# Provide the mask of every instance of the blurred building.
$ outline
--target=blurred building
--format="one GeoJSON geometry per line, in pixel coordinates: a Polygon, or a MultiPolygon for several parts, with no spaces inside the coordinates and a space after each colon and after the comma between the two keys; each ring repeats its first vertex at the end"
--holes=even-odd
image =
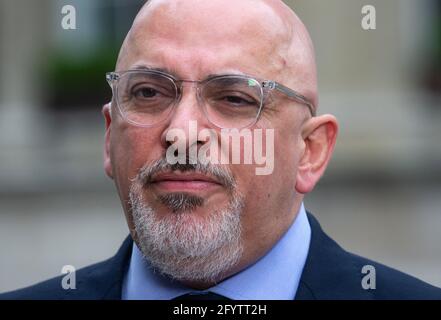
{"type": "MultiPolygon", "coordinates": [[[[288,1],[308,27],[315,45],[319,72],[320,113],[334,113],[340,121],[341,131],[331,166],[315,191],[306,198],[306,206],[318,216],[323,226],[343,247],[388,264],[441,287],[441,235],[439,231],[441,224],[441,118],[441,1],[381,0],[293,0],[288,1]],[[366,3],[376,7],[377,29],[368,31],[361,28],[361,9],[366,3]]],[[[104,127],[100,112],[102,104],[110,100],[111,94],[103,74],[113,70],[120,45],[143,0],[80,0],[62,1],[0,0],[0,254],[0,292],[27,285],[60,273],[63,265],[70,264],[79,268],[112,255],[128,232],[113,184],[104,174],[102,167],[102,150],[104,127]],[[63,30],[61,9],[65,4],[74,5],[77,15],[77,30],[63,30]]]]}

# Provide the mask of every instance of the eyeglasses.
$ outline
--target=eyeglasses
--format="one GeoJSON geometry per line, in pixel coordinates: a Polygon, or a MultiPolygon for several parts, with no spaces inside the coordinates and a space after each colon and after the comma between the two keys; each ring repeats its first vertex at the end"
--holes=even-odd
{"type": "Polygon", "coordinates": [[[121,72],[110,72],[106,74],[106,78],[112,89],[114,100],[123,118],[133,125],[144,127],[150,127],[158,124],[167,119],[181,99],[183,90],[183,82],[197,83],[197,100],[207,118],[211,123],[220,128],[242,128],[250,126],[257,122],[269,92],[275,90],[281,92],[308,107],[312,116],[315,115],[314,108],[311,102],[302,95],[274,81],[267,80],[260,81],[252,77],[240,75],[225,75],[213,76],[201,81],[180,80],[165,72],[154,70],[130,70],[121,72]]]}

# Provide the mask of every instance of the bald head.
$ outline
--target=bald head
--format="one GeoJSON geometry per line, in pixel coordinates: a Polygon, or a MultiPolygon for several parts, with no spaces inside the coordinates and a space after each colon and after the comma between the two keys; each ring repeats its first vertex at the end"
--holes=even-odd
{"type": "Polygon", "coordinates": [[[168,59],[159,57],[158,54],[173,51],[182,57],[181,63],[187,65],[192,74],[182,74],[181,77],[198,79],[203,78],[203,72],[206,67],[201,65],[202,61],[195,56],[189,57],[186,52],[196,52],[208,60],[213,60],[213,70],[217,60],[215,53],[221,54],[227,50],[232,62],[237,56],[243,65],[232,63],[230,67],[249,74],[275,80],[293,88],[309,98],[317,107],[317,85],[315,59],[313,45],[305,26],[292,10],[280,0],[152,0],[147,2],[138,14],[121,48],[116,67],[118,71],[130,69],[137,63],[150,61],[140,61],[146,52],[154,56],[155,61],[168,59]],[[250,57],[243,62],[244,52],[250,57]],[[161,48],[152,48],[153,43],[161,48]]]}

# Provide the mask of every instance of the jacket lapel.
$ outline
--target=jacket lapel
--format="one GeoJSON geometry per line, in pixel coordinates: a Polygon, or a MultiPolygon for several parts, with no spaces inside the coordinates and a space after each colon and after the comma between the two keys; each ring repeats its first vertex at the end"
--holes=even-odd
{"type": "Polygon", "coordinates": [[[77,290],[68,290],[64,299],[99,300],[121,300],[122,285],[125,273],[129,264],[133,242],[129,235],[124,241],[115,256],[99,264],[86,268],[82,274],[79,273],[77,279],[77,290]]]}
{"type": "Polygon", "coordinates": [[[316,219],[309,213],[307,213],[312,233],[310,246],[308,256],[304,267],[295,299],[297,300],[326,299],[372,299],[371,295],[365,290],[363,290],[361,285],[362,277],[361,269],[357,266],[351,254],[342,249],[337,243],[324,233],[316,219]]]}

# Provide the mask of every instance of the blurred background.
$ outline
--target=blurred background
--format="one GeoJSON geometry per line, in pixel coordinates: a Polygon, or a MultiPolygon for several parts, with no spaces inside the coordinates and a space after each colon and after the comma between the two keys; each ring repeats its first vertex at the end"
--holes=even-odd
{"type": "MultiPolygon", "coordinates": [[[[314,191],[306,197],[306,207],[318,217],[324,229],[346,249],[379,261],[441,287],[441,0],[435,0],[325,0],[288,1],[307,26],[315,43],[319,73],[320,113],[333,113],[338,117],[341,129],[334,157],[326,174],[314,191]],[[376,8],[376,30],[363,30],[361,9],[366,3],[376,8]]],[[[135,15],[144,1],[134,0],[76,0],[62,1],[0,0],[0,292],[26,286],[59,274],[63,266],[69,264],[78,268],[112,256],[128,233],[118,197],[111,180],[105,177],[102,167],[102,152],[104,125],[100,112],[102,104],[112,97],[103,73],[113,70],[119,47],[135,15]],[[61,8],[68,3],[76,8],[76,30],[63,30],[61,8]]]]}

